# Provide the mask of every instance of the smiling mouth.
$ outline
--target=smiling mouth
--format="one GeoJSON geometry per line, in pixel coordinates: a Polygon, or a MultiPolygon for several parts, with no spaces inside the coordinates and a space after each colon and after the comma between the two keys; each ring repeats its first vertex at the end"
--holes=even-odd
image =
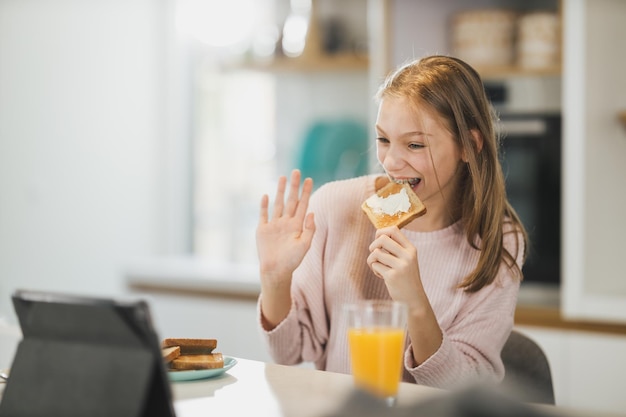
{"type": "Polygon", "coordinates": [[[415,187],[419,182],[420,184],[421,180],[420,178],[410,178],[408,179],[391,179],[395,182],[399,184],[408,184],[412,187],[415,187]]]}

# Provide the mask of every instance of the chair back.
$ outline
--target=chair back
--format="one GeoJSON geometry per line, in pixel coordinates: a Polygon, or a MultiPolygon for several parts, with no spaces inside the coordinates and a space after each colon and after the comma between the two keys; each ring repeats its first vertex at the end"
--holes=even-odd
{"type": "Polygon", "coordinates": [[[316,188],[327,182],[368,174],[368,149],[371,145],[366,128],[362,123],[351,120],[338,119],[340,120],[328,120],[315,122],[306,133],[297,157],[297,165],[301,171],[303,178],[310,177],[314,180],[314,184],[316,188]]]}
{"type": "Polygon", "coordinates": [[[518,331],[513,330],[503,348],[501,355],[505,369],[505,376],[502,382],[502,388],[521,401],[548,404],[555,404],[554,392],[551,371],[546,355],[539,345],[528,336],[518,331]]]}

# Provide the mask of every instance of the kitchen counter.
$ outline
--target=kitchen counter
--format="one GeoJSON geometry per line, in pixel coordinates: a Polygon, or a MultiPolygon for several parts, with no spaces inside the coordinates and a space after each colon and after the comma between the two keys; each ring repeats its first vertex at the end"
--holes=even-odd
{"type": "Polygon", "coordinates": [[[564,317],[558,307],[518,304],[515,315],[515,325],[537,327],[551,329],[601,333],[619,335],[626,335],[626,324],[594,321],[586,321],[569,319],[564,317]]]}
{"type": "Polygon", "coordinates": [[[146,259],[133,262],[126,270],[127,284],[133,291],[164,292],[178,294],[208,295],[229,298],[256,300],[260,292],[260,284],[258,276],[258,266],[254,264],[246,265],[211,262],[190,257],[146,259]]]}
{"type": "MultiPolygon", "coordinates": [[[[127,270],[127,283],[130,289],[137,292],[163,293],[176,295],[205,296],[246,301],[256,301],[260,292],[260,283],[258,277],[258,266],[253,264],[247,265],[239,265],[209,262],[193,258],[180,257],[181,258],[147,259],[133,263],[127,270]]],[[[556,329],[585,331],[626,335],[626,324],[571,320],[561,314],[558,288],[523,284],[521,289],[515,316],[516,325],[551,328],[556,329]]]]}

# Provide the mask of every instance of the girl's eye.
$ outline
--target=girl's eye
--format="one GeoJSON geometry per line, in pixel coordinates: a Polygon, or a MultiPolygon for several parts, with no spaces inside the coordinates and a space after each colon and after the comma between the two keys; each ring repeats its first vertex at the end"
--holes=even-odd
{"type": "Polygon", "coordinates": [[[424,146],[423,144],[415,143],[411,143],[410,145],[409,143],[409,148],[412,149],[420,149],[424,148],[424,146]]]}
{"type": "Polygon", "coordinates": [[[377,136],[376,141],[382,144],[388,144],[389,142],[389,140],[383,137],[378,137],[377,136]]]}

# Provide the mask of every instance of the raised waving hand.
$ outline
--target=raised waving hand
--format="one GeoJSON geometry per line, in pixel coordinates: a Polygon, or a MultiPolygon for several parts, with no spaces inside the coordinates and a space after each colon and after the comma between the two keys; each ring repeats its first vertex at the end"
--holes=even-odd
{"type": "Polygon", "coordinates": [[[315,228],[313,213],[307,213],[308,205],[313,187],[313,181],[309,178],[305,179],[300,193],[301,174],[299,170],[292,170],[288,185],[286,176],[279,177],[274,204],[270,214],[269,205],[269,195],[264,195],[261,200],[260,217],[256,233],[256,239],[261,279],[262,299],[262,310],[266,321],[272,326],[276,325],[288,313],[291,303],[290,290],[292,275],[294,271],[299,265],[310,247],[315,228]]]}

